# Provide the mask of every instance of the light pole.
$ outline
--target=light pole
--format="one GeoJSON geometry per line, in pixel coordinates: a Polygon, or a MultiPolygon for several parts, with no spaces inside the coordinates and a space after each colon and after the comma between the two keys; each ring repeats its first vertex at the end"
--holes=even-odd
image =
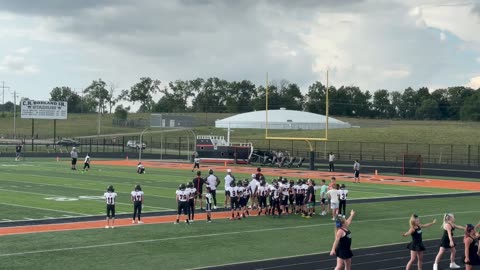
{"type": "Polygon", "coordinates": [[[13,125],[14,139],[16,139],[16,99],[18,96],[16,91],[17,90],[13,91],[14,103],[14,118],[13,125]]]}
{"type": "Polygon", "coordinates": [[[141,162],[141,158],[143,145],[143,136],[145,132],[150,128],[148,127],[146,128],[141,132],[140,137],[139,155],[139,162],[141,162]]]}
{"type": "MultiPolygon", "coordinates": [[[[187,160],[190,161],[191,161],[190,158],[191,157],[190,152],[189,136],[187,136],[187,160]]],[[[191,129],[186,129],[186,130],[191,132],[193,136],[194,142],[194,151],[196,148],[196,136],[195,132],[191,129]]]]}

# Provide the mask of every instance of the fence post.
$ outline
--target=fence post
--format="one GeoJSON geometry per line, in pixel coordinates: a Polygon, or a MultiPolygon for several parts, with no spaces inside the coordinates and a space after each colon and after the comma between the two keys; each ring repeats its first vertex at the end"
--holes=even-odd
{"type": "Polygon", "coordinates": [[[89,149],[90,154],[92,151],[92,138],[90,138],[89,149]]]}
{"type": "Polygon", "coordinates": [[[340,146],[340,141],[337,140],[337,151],[338,159],[340,159],[340,152],[339,147],[340,149],[339,144],[340,146]]]}
{"type": "Polygon", "coordinates": [[[270,152],[271,150],[271,140],[268,140],[268,148],[270,152]]]}
{"type": "Polygon", "coordinates": [[[106,140],[107,139],[103,138],[103,152],[105,152],[105,148],[106,140]]]}
{"type": "Polygon", "coordinates": [[[122,136],[122,153],[126,152],[125,151],[124,146],[125,148],[125,136],[122,136]]]}
{"type": "Polygon", "coordinates": [[[468,150],[468,165],[470,165],[471,159],[471,145],[468,145],[467,152],[468,150]]]}
{"type": "Polygon", "coordinates": [[[453,162],[453,144],[450,145],[450,151],[451,149],[450,154],[450,164],[454,163],[453,162]]]}
{"type": "Polygon", "coordinates": [[[383,143],[383,160],[386,161],[386,143],[383,143]]]}
{"type": "Polygon", "coordinates": [[[431,144],[428,144],[428,163],[432,162],[430,161],[431,151],[431,144]]]}
{"type": "Polygon", "coordinates": [[[364,143],[360,142],[360,160],[363,160],[362,156],[363,158],[363,144],[364,143]]]}
{"type": "Polygon", "coordinates": [[[179,156],[181,156],[181,137],[179,137],[178,144],[179,156]]]}
{"type": "Polygon", "coordinates": [[[407,142],[406,147],[406,153],[408,156],[409,150],[409,145],[407,142]]]}

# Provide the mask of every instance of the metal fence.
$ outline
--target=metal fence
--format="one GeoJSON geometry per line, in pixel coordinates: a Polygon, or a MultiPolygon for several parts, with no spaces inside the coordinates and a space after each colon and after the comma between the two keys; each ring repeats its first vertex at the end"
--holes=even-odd
{"type": "MultiPolygon", "coordinates": [[[[312,142],[316,159],[326,159],[329,152],[333,152],[339,160],[352,160],[357,159],[365,161],[391,161],[395,162],[402,161],[403,154],[417,154],[423,156],[423,163],[480,166],[480,145],[433,144],[400,143],[330,141],[326,142],[312,142]]],[[[195,147],[194,137],[153,136],[143,139],[146,147],[142,152],[152,154],[161,159],[165,155],[176,155],[189,159],[195,147]]],[[[131,140],[139,143],[139,136],[123,136],[109,138],[95,137],[78,139],[79,144],[78,148],[80,152],[85,153],[107,152],[114,153],[137,153],[138,149],[127,146],[127,142],[131,140]]],[[[288,152],[291,156],[304,157],[308,158],[310,150],[306,142],[298,141],[285,141],[258,139],[232,139],[232,141],[253,143],[255,149],[270,150],[288,152]]],[[[24,152],[46,152],[65,153],[69,151],[70,147],[58,146],[39,140],[25,140],[24,152]]],[[[0,147],[0,152],[13,152],[15,148],[15,143],[2,143],[0,147]]]]}

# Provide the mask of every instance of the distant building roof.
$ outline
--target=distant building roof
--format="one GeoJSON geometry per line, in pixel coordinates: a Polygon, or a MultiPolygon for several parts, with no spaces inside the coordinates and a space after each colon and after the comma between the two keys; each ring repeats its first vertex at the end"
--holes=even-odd
{"type": "MultiPolygon", "coordinates": [[[[315,114],[309,112],[281,109],[277,110],[268,110],[268,119],[269,129],[303,129],[312,130],[325,129],[326,125],[326,115],[315,114]]],[[[265,129],[266,125],[266,112],[262,110],[235,115],[224,119],[218,120],[215,122],[215,126],[219,128],[240,128],[265,129]]],[[[350,124],[331,117],[328,118],[329,129],[342,128],[351,128],[350,124]]]]}

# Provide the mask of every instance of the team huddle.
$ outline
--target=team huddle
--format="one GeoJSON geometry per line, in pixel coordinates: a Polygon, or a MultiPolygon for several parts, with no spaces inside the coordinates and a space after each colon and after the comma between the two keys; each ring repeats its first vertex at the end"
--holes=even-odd
{"type": "MultiPolygon", "coordinates": [[[[298,214],[310,219],[315,213],[315,205],[317,201],[316,191],[320,190],[319,202],[323,211],[319,214],[324,216],[331,211],[332,215],[332,220],[336,220],[338,215],[345,217],[346,213],[346,204],[348,193],[345,186],[336,184],[336,180],[334,176],[328,186],[324,179],[321,186],[317,186],[312,179],[299,179],[295,181],[280,177],[268,183],[261,172],[261,168],[257,168],[257,172],[252,175],[252,179],[236,180],[229,168],[224,179],[225,193],[224,209],[232,211],[230,219],[234,220],[249,217],[251,211],[256,210],[256,215],[270,215],[274,217],[291,214],[298,214]]],[[[176,192],[176,199],[178,204],[176,224],[182,213],[186,216],[185,222],[189,224],[194,221],[195,207],[200,202],[200,209],[203,210],[203,199],[205,199],[206,212],[208,217],[206,221],[211,222],[211,210],[217,208],[216,191],[221,182],[210,168],[208,177],[203,179],[199,170],[193,181],[186,184],[182,184],[176,192]],[[203,196],[203,185],[206,185],[206,194],[203,196]]]]}

